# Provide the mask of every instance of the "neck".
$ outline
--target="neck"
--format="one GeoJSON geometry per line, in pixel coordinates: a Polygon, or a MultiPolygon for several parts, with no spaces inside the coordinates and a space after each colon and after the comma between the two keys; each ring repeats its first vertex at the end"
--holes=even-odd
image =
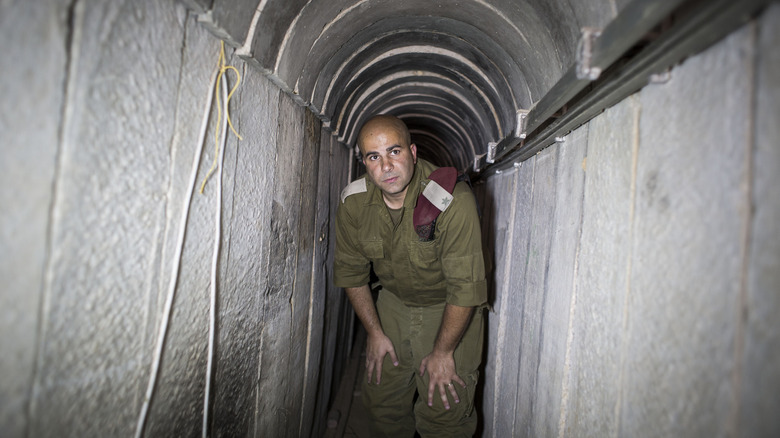
{"type": "Polygon", "coordinates": [[[405,189],[401,192],[396,194],[388,195],[383,192],[383,199],[388,208],[394,209],[398,209],[403,207],[405,196],[407,189],[405,189]]]}

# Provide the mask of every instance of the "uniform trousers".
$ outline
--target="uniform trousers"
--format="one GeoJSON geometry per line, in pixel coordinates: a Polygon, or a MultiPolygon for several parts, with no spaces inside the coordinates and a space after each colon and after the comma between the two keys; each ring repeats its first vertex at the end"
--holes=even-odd
{"type": "Polygon", "coordinates": [[[477,308],[468,327],[454,353],[456,372],[467,385],[466,389],[456,382],[452,382],[461,402],[456,404],[446,389],[451,409],[445,410],[438,388],[434,389],[433,406],[427,406],[429,375],[427,371],[420,378],[419,369],[422,359],[432,352],[446,303],[425,307],[408,307],[392,292],[381,290],[376,305],[383,331],[392,341],[399,363],[396,368],[388,354],[384,359],[380,384],[362,379],[362,398],[368,412],[373,437],[413,437],[416,429],[422,438],[435,437],[470,437],[475,434],[477,423],[477,414],[474,408],[474,400],[482,353],[484,332],[483,313],[481,306],[477,308]]]}

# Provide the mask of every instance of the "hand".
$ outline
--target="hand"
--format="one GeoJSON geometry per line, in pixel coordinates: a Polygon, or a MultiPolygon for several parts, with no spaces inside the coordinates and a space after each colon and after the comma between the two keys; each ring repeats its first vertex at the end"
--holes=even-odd
{"type": "Polygon", "coordinates": [[[368,336],[366,350],[366,365],[368,381],[370,384],[374,372],[376,372],[376,384],[379,385],[381,380],[381,375],[383,362],[385,355],[389,354],[394,366],[398,366],[398,360],[391,340],[381,332],[368,336]]]}
{"type": "Polygon", "coordinates": [[[442,353],[434,351],[422,360],[419,372],[422,377],[426,369],[429,374],[428,397],[428,406],[432,406],[433,402],[434,390],[438,387],[439,393],[445,408],[449,410],[450,406],[446,391],[448,389],[455,403],[459,403],[459,398],[455,386],[452,382],[457,382],[461,387],[466,388],[466,383],[456,374],[454,359],[452,353],[442,353]]]}

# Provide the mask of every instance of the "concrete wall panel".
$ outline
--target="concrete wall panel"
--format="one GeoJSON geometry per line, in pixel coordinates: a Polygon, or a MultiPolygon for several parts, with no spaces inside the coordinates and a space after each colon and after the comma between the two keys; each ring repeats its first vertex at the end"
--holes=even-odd
{"type": "Polygon", "coordinates": [[[488,299],[492,309],[487,315],[487,329],[488,333],[485,345],[483,405],[482,409],[485,432],[488,437],[493,429],[493,413],[497,407],[495,397],[497,390],[502,384],[494,378],[502,374],[497,371],[502,368],[501,347],[503,343],[499,342],[498,332],[503,326],[504,334],[506,321],[502,321],[503,302],[509,298],[504,280],[506,276],[508,265],[507,261],[511,259],[510,247],[508,243],[512,241],[512,230],[510,226],[514,221],[513,216],[514,210],[512,200],[493,198],[500,193],[515,193],[517,172],[508,172],[498,177],[491,178],[484,184],[480,184],[475,191],[482,209],[482,220],[481,227],[483,238],[488,242],[485,251],[493,272],[488,271],[490,289],[488,299]]]}
{"type": "Polygon", "coordinates": [[[333,318],[328,318],[334,306],[331,301],[337,302],[341,292],[330,284],[331,255],[330,240],[330,230],[331,218],[338,201],[331,197],[333,175],[341,172],[329,172],[329,169],[346,168],[332,162],[335,152],[344,147],[335,143],[333,137],[326,130],[320,129],[320,139],[316,205],[314,254],[312,286],[311,321],[309,345],[310,356],[306,367],[311,370],[319,368],[321,373],[307,372],[306,388],[302,420],[302,426],[308,430],[301,430],[301,436],[323,436],[326,424],[324,420],[327,416],[328,400],[325,396],[330,394],[330,384],[334,372],[335,336],[338,330],[331,323],[338,321],[338,314],[333,318]]]}
{"type": "Polygon", "coordinates": [[[139,329],[144,326],[150,281],[149,268],[158,262],[157,253],[163,226],[170,160],[168,144],[174,132],[173,119],[180,65],[179,49],[171,53],[170,46],[181,47],[184,11],[167,2],[79,2],[72,13],[73,36],[61,158],[61,174],[56,187],[51,262],[46,273],[46,305],[44,309],[43,333],[32,411],[37,420],[30,432],[34,436],[62,436],[63,429],[80,436],[131,434],[137,414],[127,407],[135,407],[137,383],[143,378],[138,361],[144,345],[139,329]],[[122,41],[122,50],[111,50],[111,41],[122,41]],[[151,30],[139,34],[136,29],[147,26],[151,30]]]}
{"type": "Polygon", "coordinates": [[[310,435],[311,417],[304,417],[313,407],[315,388],[310,384],[316,379],[318,367],[311,367],[311,348],[320,349],[319,341],[311,344],[320,331],[312,332],[312,318],[317,318],[316,326],[320,326],[320,316],[311,314],[314,308],[319,309],[320,297],[315,295],[312,286],[315,241],[317,242],[315,225],[317,201],[320,146],[320,122],[310,111],[304,110],[303,135],[299,143],[292,142],[287,144],[302,144],[302,157],[298,164],[301,169],[301,178],[299,191],[300,205],[297,215],[300,219],[298,234],[298,251],[296,263],[296,277],[293,297],[291,302],[294,321],[292,336],[290,341],[295,353],[292,374],[298,378],[297,385],[289,389],[297,391],[298,398],[296,409],[300,413],[299,423],[293,432],[299,436],[310,435]]]}
{"type": "Polygon", "coordinates": [[[536,408],[537,372],[539,368],[542,340],[543,306],[548,293],[547,284],[550,262],[550,247],[552,239],[553,228],[549,226],[553,221],[555,212],[557,176],[556,170],[558,165],[559,149],[554,147],[544,150],[536,156],[534,167],[533,192],[533,201],[529,214],[530,229],[528,233],[529,239],[525,256],[519,247],[514,260],[520,263],[525,258],[525,269],[519,277],[519,269],[513,271],[513,284],[519,284],[522,292],[522,302],[513,312],[519,320],[511,329],[517,330],[520,340],[518,362],[518,371],[513,435],[533,435],[532,420],[536,408]]]}
{"type": "MultiPolygon", "coordinates": [[[[354,325],[357,321],[351,306],[342,289],[333,286],[333,260],[335,248],[335,225],[334,214],[340,200],[341,190],[349,183],[350,169],[354,161],[351,153],[351,149],[340,143],[332,136],[323,132],[321,136],[322,140],[321,153],[329,154],[328,186],[326,194],[332,213],[328,218],[326,238],[323,242],[327,244],[326,276],[327,292],[324,314],[324,337],[321,362],[322,366],[317,395],[316,420],[312,428],[312,436],[323,436],[331,400],[335,397],[348,359],[353,347],[352,340],[354,325]]],[[[334,407],[335,415],[343,420],[349,413],[339,411],[334,407]]],[[[359,344],[353,348],[363,348],[359,344]]],[[[321,168],[321,173],[326,169],[321,168]]]]}
{"type": "Polygon", "coordinates": [[[564,421],[567,436],[600,437],[616,435],[618,423],[614,413],[619,401],[625,301],[628,291],[627,275],[630,257],[630,228],[633,203],[633,187],[632,183],[637,142],[636,136],[639,110],[638,98],[631,97],[607,111],[589,123],[587,162],[583,163],[586,173],[582,227],[575,288],[576,302],[572,324],[569,379],[564,399],[567,403],[564,421]]]}
{"type": "Polygon", "coordinates": [[[498,436],[511,436],[516,412],[517,382],[521,337],[519,316],[527,289],[523,286],[528,260],[529,233],[532,225],[531,210],[534,200],[534,174],[536,162],[536,157],[525,162],[521,168],[516,171],[514,189],[501,191],[495,193],[512,193],[515,197],[514,203],[507,205],[503,202],[503,197],[495,200],[501,207],[501,214],[509,218],[512,210],[516,211],[514,218],[506,225],[508,230],[504,235],[496,234],[496,257],[494,261],[496,268],[496,297],[498,320],[496,329],[492,326],[488,336],[496,338],[494,411],[486,421],[492,421],[492,432],[498,436]],[[497,250],[504,244],[508,247],[501,252],[497,250]],[[511,209],[507,212],[503,212],[506,207],[511,209]]]}
{"type": "Polygon", "coordinates": [[[263,316],[263,291],[267,284],[266,274],[268,247],[270,239],[267,223],[271,208],[274,172],[273,166],[276,149],[278,90],[267,79],[251,68],[242,68],[243,80],[233,114],[233,122],[244,139],[236,143],[233,136],[226,152],[235,157],[231,166],[235,168],[235,178],[231,178],[227,170],[224,179],[227,186],[234,186],[231,197],[223,193],[225,214],[223,222],[227,221],[228,212],[232,210],[232,220],[226,223],[225,238],[221,259],[220,291],[218,300],[219,318],[215,380],[216,384],[213,412],[215,436],[250,436],[254,431],[255,417],[246,414],[254,410],[257,396],[255,382],[259,367],[260,347],[258,340],[263,316]]]}
{"type": "Polygon", "coordinates": [[[538,337],[539,351],[536,366],[536,383],[531,422],[531,436],[558,436],[558,423],[553,419],[560,418],[562,406],[561,395],[563,389],[567,339],[576,255],[582,221],[582,206],[585,174],[583,161],[586,155],[589,129],[585,126],[567,136],[565,142],[557,147],[558,157],[554,190],[555,194],[554,216],[551,225],[551,237],[549,261],[545,274],[545,294],[540,313],[541,325],[538,337]]]}
{"type": "Polygon", "coordinates": [[[301,393],[303,366],[301,360],[305,345],[297,337],[299,324],[306,324],[306,320],[300,320],[301,315],[294,307],[299,305],[299,290],[295,288],[297,266],[299,229],[303,220],[300,216],[302,197],[301,193],[302,161],[304,154],[304,114],[286,94],[279,94],[279,119],[275,168],[276,174],[273,190],[273,202],[270,219],[270,228],[268,282],[264,292],[264,316],[261,335],[262,352],[258,393],[263,395],[258,398],[257,423],[256,434],[263,436],[280,433],[294,435],[299,428],[300,412],[296,403],[301,393]],[[286,391],[276,391],[280,387],[286,391]]]}
{"type": "Polygon", "coordinates": [[[629,436],[716,436],[727,428],[734,397],[731,376],[734,364],[742,264],[741,253],[746,206],[745,191],[748,130],[749,124],[742,115],[750,114],[752,46],[749,32],[742,28],[714,47],[674,69],[669,83],[644,88],[641,93],[640,141],[637,174],[636,215],[632,248],[625,370],[619,434],[629,436]]]}
{"type": "MultiPolygon", "coordinates": [[[[307,339],[306,373],[305,377],[300,436],[310,436],[317,425],[315,413],[318,403],[318,386],[319,374],[313,371],[319,369],[326,370],[323,374],[332,373],[332,361],[322,362],[323,349],[326,339],[324,330],[327,294],[328,288],[327,264],[328,254],[328,229],[331,213],[329,174],[331,149],[331,136],[317,124],[317,156],[314,207],[312,213],[314,221],[313,230],[313,254],[311,272],[309,315],[309,333],[307,339]]],[[[307,124],[314,122],[313,113],[308,113],[307,124]]]]}
{"type": "Polygon", "coordinates": [[[0,39],[6,42],[6,53],[0,60],[0,89],[4,91],[0,104],[0,150],[2,157],[0,164],[0,276],[3,282],[0,304],[0,383],[0,424],[6,436],[23,436],[28,424],[28,411],[31,383],[34,377],[36,344],[38,340],[42,285],[42,277],[48,256],[48,231],[51,224],[50,211],[56,174],[63,101],[65,92],[67,49],[63,43],[68,32],[66,5],[53,1],[31,2],[0,2],[0,39]],[[22,84],[35,84],[28,88],[22,84]]]}
{"type": "Polygon", "coordinates": [[[149,272],[161,279],[154,285],[158,288],[150,291],[143,365],[144,378],[138,384],[139,398],[135,416],[139,415],[142,394],[146,391],[151,372],[150,366],[156,350],[172,276],[179,274],[158,378],[158,384],[150,406],[146,429],[149,434],[198,433],[201,429],[206,373],[212,259],[215,246],[215,224],[217,211],[219,175],[215,172],[206,186],[203,195],[197,192],[213,161],[215,151],[214,136],[217,114],[215,101],[209,117],[211,129],[207,131],[203,145],[197,142],[209,97],[213,92],[211,81],[214,75],[219,44],[189,15],[185,24],[184,50],[178,47],[182,61],[176,112],[176,134],[172,138],[169,169],[170,179],[167,186],[166,225],[160,239],[161,260],[157,264],[160,273],[149,272]],[[200,155],[195,189],[191,195],[188,191],[196,153],[200,155]],[[185,240],[180,248],[181,218],[186,213],[188,220],[185,240]],[[180,265],[174,265],[176,251],[181,251],[180,265]],[[191,197],[190,203],[185,207],[184,202],[191,197]]]}
{"type": "Polygon", "coordinates": [[[754,92],[755,118],[752,165],[751,200],[752,219],[747,245],[747,265],[744,304],[746,319],[743,364],[741,373],[740,418],[739,428],[745,435],[767,437],[780,435],[780,419],[776,414],[780,409],[780,398],[776,395],[780,384],[780,333],[777,316],[780,312],[780,224],[780,192],[778,188],[778,176],[780,172],[780,150],[777,143],[780,138],[780,127],[777,122],[780,118],[780,53],[777,49],[777,44],[780,39],[780,7],[776,3],[758,22],[757,63],[756,80],[754,92]]]}

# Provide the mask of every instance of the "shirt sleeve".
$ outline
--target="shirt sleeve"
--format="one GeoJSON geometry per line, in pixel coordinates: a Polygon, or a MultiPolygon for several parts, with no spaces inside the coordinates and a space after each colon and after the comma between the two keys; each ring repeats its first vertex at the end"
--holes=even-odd
{"type": "Polygon", "coordinates": [[[485,275],[485,267],[482,249],[481,232],[475,197],[464,183],[459,183],[454,192],[454,197],[451,206],[440,215],[437,228],[439,233],[442,267],[447,285],[447,294],[446,303],[466,307],[484,305],[487,300],[487,285],[485,275]]]}
{"type": "Polygon", "coordinates": [[[359,287],[368,284],[370,279],[370,262],[359,250],[353,239],[357,234],[357,227],[355,222],[349,213],[349,210],[346,203],[340,203],[337,210],[335,227],[336,231],[336,236],[334,260],[334,285],[337,287],[359,287]]]}

